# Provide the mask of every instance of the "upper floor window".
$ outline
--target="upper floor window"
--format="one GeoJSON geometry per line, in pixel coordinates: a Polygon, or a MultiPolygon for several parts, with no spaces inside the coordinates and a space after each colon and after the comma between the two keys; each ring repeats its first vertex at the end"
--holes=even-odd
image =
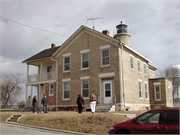
{"type": "Polygon", "coordinates": [[[52,79],[52,66],[48,66],[50,67],[47,67],[47,79],[52,79]]]}
{"type": "Polygon", "coordinates": [[[64,60],[64,71],[70,71],[70,57],[65,57],[64,60]]]}
{"type": "Polygon", "coordinates": [[[107,50],[102,50],[102,66],[107,65],[111,64],[110,63],[110,56],[109,49],[105,49],[107,50]]]}
{"type": "Polygon", "coordinates": [[[135,58],[131,57],[130,58],[130,63],[131,69],[135,69],[134,68],[133,60],[134,61],[133,59],[135,58]]]}
{"type": "Polygon", "coordinates": [[[49,93],[50,97],[52,95],[54,95],[54,84],[50,84],[49,87],[49,93]]]}
{"type": "Polygon", "coordinates": [[[89,97],[89,80],[83,80],[82,83],[82,93],[83,97],[89,97]]]}
{"type": "Polygon", "coordinates": [[[89,68],[89,53],[85,54],[82,54],[82,68],[89,68]]]}
{"type": "Polygon", "coordinates": [[[141,70],[141,66],[140,68],[141,64],[141,63],[138,59],[138,71],[140,74],[141,70]]]}
{"type": "Polygon", "coordinates": [[[144,74],[147,75],[146,66],[146,64],[144,64],[144,74]]]}

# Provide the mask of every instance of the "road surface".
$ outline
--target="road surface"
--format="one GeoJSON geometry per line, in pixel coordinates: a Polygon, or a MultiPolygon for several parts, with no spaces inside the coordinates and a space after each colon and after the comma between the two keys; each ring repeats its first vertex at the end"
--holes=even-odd
{"type": "Polygon", "coordinates": [[[66,133],[60,132],[52,131],[41,129],[34,128],[30,127],[23,126],[14,124],[2,123],[0,123],[0,135],[74,135],[70,133],[66,133]]]}

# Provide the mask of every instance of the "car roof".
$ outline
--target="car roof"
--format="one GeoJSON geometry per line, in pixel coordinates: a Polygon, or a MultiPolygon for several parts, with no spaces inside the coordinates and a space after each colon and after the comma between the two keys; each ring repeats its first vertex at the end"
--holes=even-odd
{"type": "Polygon", "coordinates": [[[166,108],[162,108],[156,109],[152,109],[149,111],[156,110],[180,110],[180,108],[176,107],[178,108],[172,107],[168,107],[166,108]]]}

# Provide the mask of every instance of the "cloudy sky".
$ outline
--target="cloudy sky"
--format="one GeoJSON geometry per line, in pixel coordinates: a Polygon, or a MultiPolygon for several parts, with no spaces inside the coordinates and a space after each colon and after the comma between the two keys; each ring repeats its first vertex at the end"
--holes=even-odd
{"type": "Polygon", "coordinates": [[[20,62],[26,59],[44,49],[49,48],[52,43],[59,45],[63,44],[68,38],[70,36],[82,25],[92,28],[94,23],[91,21],[85,21],[86,17],[91,18],[102,18],[94,21],[95,30],[100,31],[107,29],[110,31],[110,36],[114,35],[116,31],[116,26],[122,21],[126,24],[131,32],[131,47],[138,52],[153,62],[149,63],[158,69],[166,67],[173,64],[180,64],[179,57],[180,50],[179,46],[180,40],[180,0],[112,0],[89,0],[0,0],[0,76],[2,73],[15,72],[23,72],[26,76],[27,65],[20,62]],[[51,31],[59,34],[55,34],[41,30],[51,31]],[[32,27],[39,28],[34,30],[32,27]]]}

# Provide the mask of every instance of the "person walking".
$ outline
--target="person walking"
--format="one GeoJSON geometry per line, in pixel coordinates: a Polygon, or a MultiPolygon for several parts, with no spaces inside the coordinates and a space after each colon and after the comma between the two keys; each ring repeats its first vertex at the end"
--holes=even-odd
{"type": "Polygon", "coordinates": [[[36,93],[33,98],[33,103],[32,101],[33,109],[33,114],[36,114],[36,109],[38,104],[37,95],[36,93]]]}
{"type": "Polygon", "coordinates": [[[91,92],[90,97],[90,104],[91,112],[94,113],[95,113],[95,109],[96,105],[97,97],[93,92],[91,92]]]}
{"type": "Polygon", "coordinates": [[[84,107],[84,100],[82,95],[80,94],[79,93],[77,100],[78,109],[78,113],[82,113],[82,111],[84,107]]]}
{"type": "Polygon", "coordinates": [[[46,95],[44,95],[44,97],[41,102],[42,105],[43,103],[43,107],[44,113],[48,113],[47,112],[48,98],[47,100],[46,95]]]}

